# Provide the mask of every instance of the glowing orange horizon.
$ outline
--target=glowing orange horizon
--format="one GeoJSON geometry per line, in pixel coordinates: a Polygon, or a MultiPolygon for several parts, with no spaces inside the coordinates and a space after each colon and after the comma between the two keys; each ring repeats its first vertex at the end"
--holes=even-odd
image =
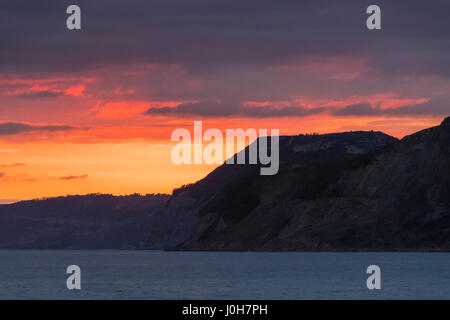
{"type": "MultiPolygon", "coordinates": [[[[74,194],[101,193],[109,193],[117,195],[137,193],[170,193],[174,188],[202,179],[218,165],[175,165],[171,163],[170,152],[173,144],[170,140],[171,133],[174,129],[182,127],[192,131],[193,121],[184,119],[174,123],[169,121],[166,125],[157,124],[145,126],[92,128],[88,130],[76,130],[72,132],[52,133],[52,140],[46,140],[48,133],[30,132],[4,139],[0,144],[0,186],[0,199],[29,199],[74,194]]],[[[292,118],[278,119],[277,124],[281,135],[289,135],[314,132],[326,133],[355,130],[370,130],[383,131],[399,138],[421,129],[439,124],[441,119],[392,119],[367,117],[341,118],[321,115],[299,119],[292,118]]],[[[274,119],[209,119],[203,121],[204,129],[217,128],[224,132],[228,128],[265,128],[269,129],[273,127],[274,119]]]]}

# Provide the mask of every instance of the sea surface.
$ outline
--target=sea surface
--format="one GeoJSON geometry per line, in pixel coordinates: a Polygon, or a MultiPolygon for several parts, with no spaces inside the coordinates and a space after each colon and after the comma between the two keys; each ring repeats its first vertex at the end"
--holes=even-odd
{"type": "Polygon", "coordinates": [[[150,251],[41,251],[0,251],[0,299],[450,299],[450,253],[272,253],[250,252],[172,252],[150,251]],[[369,290],[365,283],[370,274],[366,273],[368,265],[378,265],[381,269],[381,290],[369,290]],[[81,270],[81,290],[68,290],[66,284],[69,275],[65,272],[69,265],[78,265],[81,270]]]}

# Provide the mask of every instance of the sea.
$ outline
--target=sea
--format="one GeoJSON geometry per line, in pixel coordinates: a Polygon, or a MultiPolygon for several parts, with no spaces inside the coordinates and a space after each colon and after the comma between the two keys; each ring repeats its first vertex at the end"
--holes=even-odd
{"type": "Polygon", "coordinates": [[[105,250],[80,251],[76,250],[0,250],[0,299],[35,299],[39,300],[68,299],[141,299],[149,300],[170,299],[212,299],[229,300],[252,299],[263,300],[346,299],[450,299],[450,253],[440,252],[427,253],[423,252],[282,252],[184,252],[105,250]],[[67,280],[72,274],[67,272],[67,268],[72,265],[79,266],[79,289],[68,290],[67,280]],[[368,289],[367,281],[374,273],[368,272],[368,266],[379,266],[379,288],[368,289]]]}

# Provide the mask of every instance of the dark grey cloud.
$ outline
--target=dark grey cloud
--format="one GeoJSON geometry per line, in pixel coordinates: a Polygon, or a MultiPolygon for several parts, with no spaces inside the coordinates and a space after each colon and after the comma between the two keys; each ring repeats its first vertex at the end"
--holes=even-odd
{"type": "Polygon", "coordinates": [[[84,179],[88,177],[87,173],[82,175],[72,175],[59,177],[58,179],[63,180],[67,180],[84,179]]]}
{"type": "Polygon", "coordinates": [[[21,98],[39,99],[40,98],[56,98],[65,95],[65,93],[64,92],[56,91],[38,91],[34,92],[28,92],[17,94],[14,96],[21,98]]]}
{"type": "Polygon", "coordinates": [[[0,123],[0,136],[18,134],[27,132],[38,131],[48,131],[52,132],[57,131],[65,131],[78,130],[82,129],[85,130],[89,128],[83,127],[79,127],[67,125],[35,125],[17,122],[6,122],[4,123],[0,123]]]}
{"type": "Polygon", "coordinates": [[[437,116],[446,116],[450,115],[450,99],[433,99],[429,101],[419,104],[407,105],[394,108],[383,109],[379,106],[374,106],[367,102],[349,105],[334,111],[333,114],[339,116],[411,116],[422,116],[426,115],[437,116]]]}
{"type": "Polygon", "coordinates": [[[402,106],[394,109],[389,109],[388,112],[389,115],[398,116],[408,115],[412,116],[431,115],[447,116],[450,115],[450,99],[439,98],[437,99],[433,99],[427,102],[419,104],[402,106]]]}
{"type": "Polygon", "coordinates": [[[335,115],[342,116],[366,116],[379,115],[381,114],[381,110],[377,107],[372,106],[370,103],[357,103],[359,104],[354,104],[346,106],[334,112],[335,115]]]}
{"type": "Polygon", "coordinates": [[[0,178],[4,177],[5,174],[2,172],[0,172],[0,178]]]}
{"type": "Polygon", "coordinates": [[[373,105],[367,102],[363,102],[349,105],[341,108],[325,107],[307,108],[301,105],[287,106],[282,106],[270,105],[254,107],[245,105],[241,102],[230,102],[204,101],[193,103],[185,103],[175,107],[150,108],[144,113],[148,115],[187,116],[216,117],[238,117],[261,118],[292,117],[302,117],[317,114],[326,113],[330,113],[337,116],[419,116],[424,115],[445,116],[450,114],[450,99],[444,98],[438,98],[424,103],[402,106],[394,108],[384,109],[379,105],[373,105]]]}
{"type": "Polygon", "coordinates": [[[28,73],[35,72],[59,72],[87,70],[91,68],[136,62],[162,64],[181,64],[192,72],[201,73],[235,64],[264,66],[282,64],[313,56],[318,58],[343,56],[368,59],[369,65],[385,73],[404,74],[436,74],[450,77],[450,2],[446,0],[435,0],[431,2],[420,0],[401,1],[383,0],[376,1],[382,10],[382,31],[368,31],[365,26],[365,9],[373,2],[356,0],[327,1],[275,0],[218,1],[202,0],[154,0],[150,1],[128,0],[78,0],[82,13],[82,30],[73,32],[66,29],[65,24],[67,1],[43,0],[38,2],[25,0],[7,0],[0,3],[0,70],[28,73]]]}
{"type": "MultiPolygon", "coordinates": [[[[114,93],[116,89],[131,89],[132,94],[119,98],[155,101],[202,101],[171,108],[149,109],[146,114],[161,115],[196,115],[208,117],[229,117],[236,116],[260,118],[296,116],[300,117],[318,113],[335,113],[340,116],[361,115],[440,115],[448,113],[448,104],[436,103],[436,96],[448,92],[450,80],[450,0],[422,1],[379,0],[375,3],[382,9],[382,31],[368,31],[365,25],[367,6],[374,3],[367,0],[282,0],[147,0],[76,0],[82,11],[82,31],[68,31],[65,26],[66,8],[71,3],[58,0],[0,0],[0,74],[12,73],[11,79],[23,76],[29,79],[53,78],[61,79],[98,76],[99,81],[86,84],[86,95],[105,100],[120,100],[114,93]],[[331,101],[345,100],[349,97],[362,97],[391,91],[401,98],[415,97],[432,99],[433,103],[404,107],[388,111],[363,103],[341,109],[306,108],[300,105],[253,107],[241,106],[241,101],[281,101],[301,97],[306,100],[331,101]],[[316,69],[303,67],[310,65],[320,66],[316,69]],[[154,64],[160,67],[145,69],[154,64]],[[214,103],[219,98],[226,102],[214,103]]],[[[18,94],[19,98],[54,98],[65,94],[56,90],[70,86],[55,86],[46,91],[18,94]]],[[[28,91],[31,85],[4,83],[1,91],[5,93],[28,91]]],[[[0,105],[0,112],[7,109],[0,105]]]]}
{"type": "Polygon", "coordinates": [[[238,117],[261,118],[269,118],[293,116],[300,117],[320,113],[325,111],[325,108],[318,108],[310,109],[300,105],[294,106],[283,106],[281,107],[272,105],[266,106],[260,106],[256,107],[252,106],[247,106],[240,102],[200,101],[202,102],[187,103],[181,104],[176,107],[171,107],[151,108],[146,111],[146,115],[172,115],[177,116],[184,115],[208,117],[238,117]]]}
{"type": "Polygon", "coordinates": [[[213,117],[230,116],[236,113],[239,107],[238,103],[234,102],[227,102],[227,103],[215,101],[202,101],[200,102],[184,103],[174,107],[149,108],[146,112],[147,115],[196,115],[208,117],[208,116],[213,117]]]}
{"type": "Polygon", "coordinates": [[[290,106],[284,107],[266,106],[263,107],[243,107],[240,114],[244,116],[256,118],[286,117],[290,116],[295,117],[301,117],[321,113],[327,109],[321,107],[315,108],[310,109],[302,106],[290,106]]]}

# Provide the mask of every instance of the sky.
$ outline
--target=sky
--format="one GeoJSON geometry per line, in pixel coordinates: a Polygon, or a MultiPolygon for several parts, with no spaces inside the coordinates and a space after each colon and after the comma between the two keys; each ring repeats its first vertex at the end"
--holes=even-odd
{"type": "Polygon", "coordinates": [[[279,129],[282,135],[317,132],[324,133],[358,130],[382,131],[399,138],[439,123],[450,114],[450,1],[444,0],[376,1],[381,10],[381,30],[368,30],[366,9],[372,2],[361,0],[347,1],[257,0],[235,1],[187,0],[137,1],[98,0],[92,1],[4,0],[0,5],[0,203],[23,199],[96,192],[118,194],[171,192],[175,187],[201,179],[218,165],[174,165],[171,161],[171,133],[179,127],[193,131],[193,120],[202,120],[204,128],[233,129],[279,129]],[[67,30],[66,25],[66,7],[75,3],[81,7],[81,30],[67,30]]]}

